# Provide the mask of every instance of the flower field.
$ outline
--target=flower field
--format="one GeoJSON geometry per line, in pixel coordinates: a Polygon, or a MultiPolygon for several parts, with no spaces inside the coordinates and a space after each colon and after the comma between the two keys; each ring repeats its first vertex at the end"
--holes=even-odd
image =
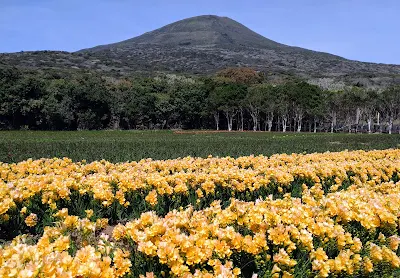
{"type": "Polygon", "coordinates": [[[186,158],[167,160],[141,160],[137,162],[111,163],[104,160],[88,163],[84,161],[74,162],[70,158],[30,160],[10,164],[0,162],[0,277],[249,277],[255,275],[263,277],[400,277],[400,149],[374,151],[352,151],[265,156],[186,158]]]}

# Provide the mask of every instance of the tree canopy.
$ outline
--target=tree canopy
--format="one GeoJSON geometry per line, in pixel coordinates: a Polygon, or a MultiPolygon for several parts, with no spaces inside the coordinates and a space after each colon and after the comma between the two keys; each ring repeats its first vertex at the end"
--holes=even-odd
{"type": "Polygon", "coordinates": [[[229,68],[209,77],[192,77],[168,74],[152,77],[138,77],[119,79],[106,78],[91,72],[43,72],[39,71],[31,72],[13,68],[0,68],[0,129],[61,130],[94,129],[208,129],[288,131],[373,132],[393,132],[399,130],[398,121],[400,117],[400,87],[390,87],[382,91],[368,90],[358,86],[348,87],[340,91],[329,91],[301,80],[291,80],[278,84],[269,82],[255,70],[244,68],[229,68]]]}

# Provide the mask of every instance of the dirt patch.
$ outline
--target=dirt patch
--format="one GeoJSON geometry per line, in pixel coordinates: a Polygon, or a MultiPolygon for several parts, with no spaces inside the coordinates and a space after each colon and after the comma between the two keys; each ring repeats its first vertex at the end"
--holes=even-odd
{"type": "Polygon", "coordinates": [[[112,237],[114,228],[116,227],[114,226],[109,226],[105,227],[102,231],[101,229],[100,234],[105,234],[109,236],[111,239],[112,237]]]}

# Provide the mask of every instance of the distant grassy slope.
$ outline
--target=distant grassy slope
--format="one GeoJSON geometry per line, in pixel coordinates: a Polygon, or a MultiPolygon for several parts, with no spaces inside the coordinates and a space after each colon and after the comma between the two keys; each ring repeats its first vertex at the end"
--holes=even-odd
{"type": "Polygon", "coordinates": [[[214,133],[195,133],[175,134],[170,131],[96,131],[62,132],[2,131],[0,135],[0,162],[16,162],[30,158],[36,159],[44,157],[69,157],[76,161],[85,159],[89,161],[104,159],[114,162],[133,160],[139,160],[144,158],[163,159],[168,159],[188,156],[205,157],[209,155],[218,156],[231,156],[235,157],[254,154],[270,155],[276,153],[285,153],[318,152],[363,149],[367,150],[374,149],[396,148],[400,147],[400,135],[354,134],[329,134],[323,133],[311,134],[303,133],[299,134],[291,133],[254,133],[250,132],[214,133]]]}

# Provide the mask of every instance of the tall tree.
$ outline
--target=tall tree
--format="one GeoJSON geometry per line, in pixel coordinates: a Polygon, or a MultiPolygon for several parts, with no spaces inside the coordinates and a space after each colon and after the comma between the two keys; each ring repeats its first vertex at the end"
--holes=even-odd
{"type": "Polygon", "coordinates": [[[386,116],[388,128],[388,133],[392,135],[393,124],[399,115],[400,103],[400,88],[398,87],[392,87],[386,90],[385,90],[381,96],[381,101],[382,99],[383,106],[386,112],[386,116]]]}
{"type": "Polygon", "coordinates": [[[253,130],[259,126],[260,121],[259,116],[261,112],[265,114],[264,130],[271,131],[275,112],[280,101],[279,96],[279,92],[278,88],[274,85],[266,84],[258,84],[251,86],[248,90],[248,94],[246,100],[253,123],[253,130]]]}
{"type": "Polygon", "coordinates": [[[378,93],[374,90],[368,90],[366,91],[365,92],[365,98],[363,110],[365,114],[367,123],[367,127],[368,133],[372,133],[373,121],[374,117],[379,113],[379,103],[378,99],[379,97],[378,93]]]}
{"type": "Polygon", "coordinates": [[[73,90],[73,86],[70,81],[63,79],[53,79],[48,82],[46,89],[46,95],[44,98],[44,103],[43,112],[46,118],[46,123],[47,129],[58,130],[67,130],[74,129],[74,123],[75,119],[74,114],[74,102],[71,96],[71,91],[73,90]]]}
{"type": "Polygon", "coordinates": [[[262,108],[263,104],[263,98],[262,89],[261,91],[258,85],[258,87],[254,86],[248,88],[248,92],[245,101],[249,110],[251,118],[252,118],[253,126],[253,131],[257,131],[257,130],[259,126],[259,121],[260,112],[262,108]]]}
{"type": "Polygon", "coordinates": [[[222,111],[227,121],[228,131],[232,131],[233,127],[233,120],[235,116],[238,112],[242,104],[247,92],[246,86],[234,83],[226,82],[220,82],[210,94],[210,101],[215,104],[216,104],[218,111],[222,111]]]}
{"type": "Polygon", "coordinates": [[[332,133],[336,130],[337,126],[338,118],[340,111],[342,103],[343,96],[343,92],[341,91],[325,91],[324,94],[324,98],[326,105],[326,112],[325,116],[328,120],[330,123],[330,132],[332,133]]]}
{"type": "Polygon", "coordinates": [[[277,88],[277,94],[279,101],[277,105],[276,110],[278,114],[278,118],[281,120],[282,128],[282,132],[286,132],[287,130],[289,117],[290,117],[291,108],[290,103],[290,94],[292,87],[290,84],[282,84],[284,85],[279,85],[277,88]]]}

